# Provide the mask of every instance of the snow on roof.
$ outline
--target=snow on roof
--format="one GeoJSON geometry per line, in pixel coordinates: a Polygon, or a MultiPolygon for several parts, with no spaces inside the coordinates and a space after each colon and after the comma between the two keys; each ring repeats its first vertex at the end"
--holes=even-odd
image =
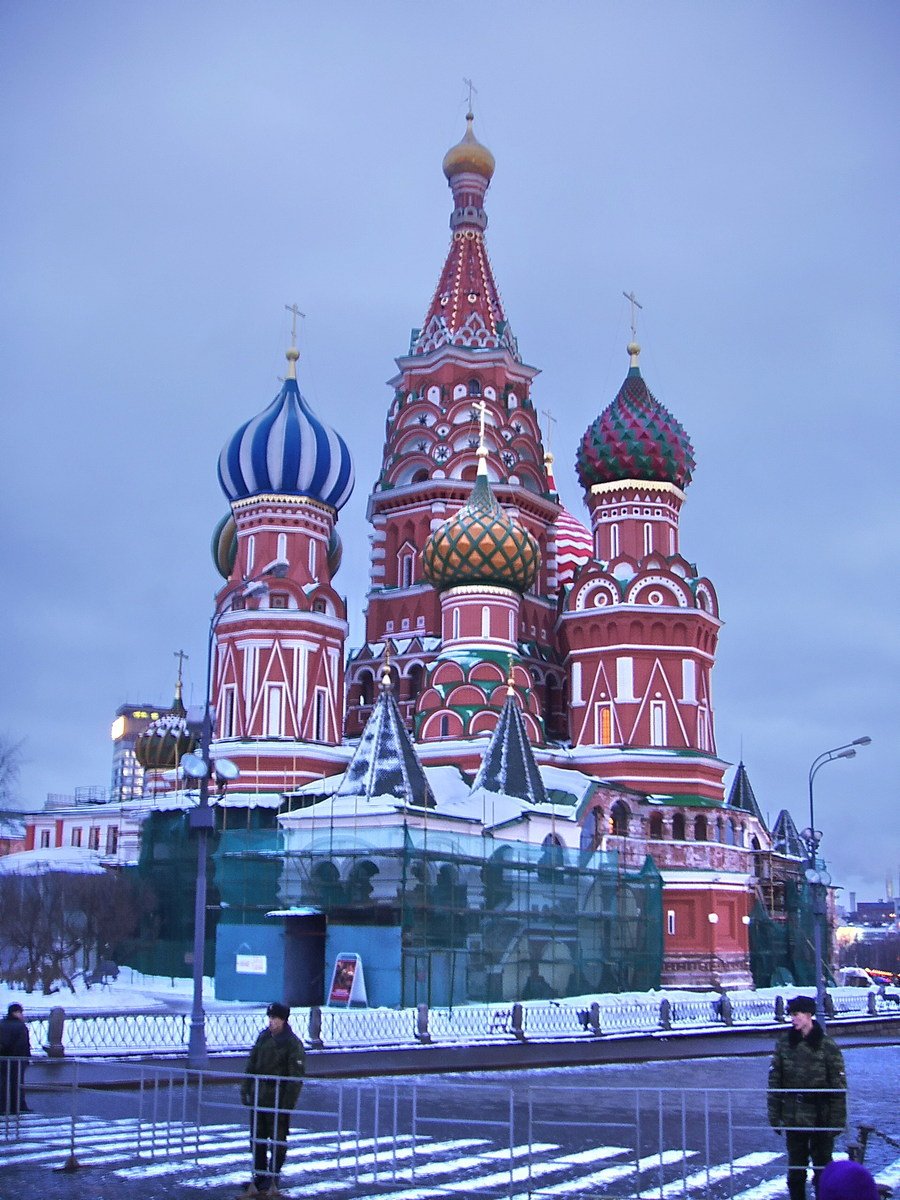
{"type": "Polygon", "coordinates": [[[0,857],[0,874],[39,875],[54,872],[61,872],[85,874],[104,874],[105,870],[98,852],[84,848],[71,846],[39,849],[18,852],[0,857]]]}

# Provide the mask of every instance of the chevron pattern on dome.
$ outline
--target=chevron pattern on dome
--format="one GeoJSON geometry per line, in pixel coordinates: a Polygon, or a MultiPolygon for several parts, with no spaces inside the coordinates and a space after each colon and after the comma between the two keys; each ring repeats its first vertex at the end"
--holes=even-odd
{"type": "Polygon", "coordinates": [[[665,482],[684,488],[690,482],[695,464],[692,446],[684,429],[671,412],[656,400],[645,383],[638,367],[632,367],[616,397],[584,433],[576,459],[576,468],[583,487],[588,489],[593,485],[630,479],[665,482]]]}
{"type": "Polygon", "coordinates": [[[511,796],[532,804],[547,803],[548,799],[543,781],[537,767],[520,709],[514,695],[509,693],[506,698],[497,723],[473,784],[472,791],[482,788],[487,791],[511,796]]]}
{"type": "Polygon", "coordinates": [[[307,496],[338,510],[348,500],[354,485],[354,471],[349,449],[341,437],[317,418],[300,392],[295,378],[287,378],[278,395],[264,411],[240,427],[224,447],[219,458],[218,473],[221,487],[230,501],[266,493],[307,496]]]}
{"type": "Polygon", "coordinates": [[[439,591],[458,585],[481,583],[506,587],[524,593],[532,584],[540,563],[540,552],[536,541],[528,531],[504,511],[492,492],[486,475],[479,474],[470,498],[455,515],[434,531],[423,547],[423,566],[426,577],[439,591]]]}
{"type": "Polygon", "coordinates": [[[557,573],[560,586],[566,586],[571,583],[578,569],[593,557],[593,539],[589,530],[566,509],[562,508],[555,521],[557,558],[557,573]]]}
{"type": "Polygon", "coordinates": [[[407,804],[422,807],[435,807],[435,798],[402,719],[391,687],[382,685],[380,695],[374,706],[335,796],[355,796],[367,799],[389,796],[407,804]]]}

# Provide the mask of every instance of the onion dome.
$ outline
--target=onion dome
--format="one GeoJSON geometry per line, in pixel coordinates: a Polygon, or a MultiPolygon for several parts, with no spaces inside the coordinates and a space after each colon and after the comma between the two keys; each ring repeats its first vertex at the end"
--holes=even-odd
{"type": "Polygon", "coordinates": [[[181,681],[179,677],[171,710],[155,719],[139,736],[135,745],[135,756],[144,770],[171,770],[178,766],[184,754],[191,753],[197,748],[198,740],[188,729],[185,710],[182,700],[181,681]]]}
{"type": "Polygon", "coordinates": [[[305,496],[339,510],[347,500],[354,486],[354,471],[351,456],[344,440],[316,417],[297,387],[295,364],[299,353],[292,347],[287,352],[289,370],[281,391],[264,411],[240,427],[224,447],[219,458],[218,473],[220,484],[229,500],[234,501],[265,493],[305,496]]]}
{"type": "Polygon", "coordinates": [[[332,527],[328,543],[326,554],[326,562],[330,578],[334,578],[341,566],[343,551],[343,545],[339,534],[336,527],[332,527]]]}
{"type": "Polygon", "coordinates": [[[488,182],[492,178],[495,168],[495,160],[493,154],[476,139],[473,130],[474,115],[470,110],[466,115],[466,131],[461,141],[449,149],[443,159],[442,170],[449,181],[453,176],[466,172],[473,172],[483,176],[488,182]]]}
{"type": "MultiPolygon", "coordinates": [[[[588,528],[573,515],[565,506],[561,505],[561,510],[554,522],[556,537],[557,576],[560,586],[568,586],[581,566],[593,557],[593,537],[588,528]]],[[[549,451],[545,453],[544,460],[549,490],[558,496],[553,469],[553,456],[549,451]]]]}
{"type": "Polygon", "coordinates": [[[524,594],[532,584],[540,564],[540,553],[536,540],[516,519],[506,513],[494,496],[488,480],[484,456],[487,452],[480,448],[478,475],[470,498],[455,515],[436,529],[424,544],[423,564],[425,576],[439,591],[460,585],[485,584],[506,587],[524,594]]]}
{"type": "Polygon", "coordinates": [[[622,387],[613,401],[585,432],[576,459],[576,467],[583,487],[587,489],[596,484],[628,480],[668,482],[684,489],[690,481],[695,463],[691,444],[685,430],[669,410],[657,401],[644,382],[637,363],[640,347],[632,342],[628,348],[631,359],[631,366],[622,387]]]}
{"type": "Polygon", "coordinates": [[[237,530],[233,515],[230,511],[217,523],[211,539],[211,550],[214,563],[221,576],[227,581],[231,576],[236,559],[237,549],[237,530]]]}

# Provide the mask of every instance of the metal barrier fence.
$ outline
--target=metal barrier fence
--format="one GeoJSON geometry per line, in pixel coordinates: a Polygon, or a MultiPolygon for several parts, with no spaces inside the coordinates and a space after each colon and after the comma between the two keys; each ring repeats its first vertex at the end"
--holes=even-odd
{"type": "MultiPolygon", "coordinates": [[[[294,1030],[308,1045],[318,1048],[395,1047],[420,1043],[458,1043],[566,1039],[678,1029],[695,1030],[734,1027],[763,1027],[785,1020],[785,995],[753,996],[690,997],[660,994],[643,997],[603,997],[588,1004],[563,1001],[536,1001],[443,1008],[392,1009],[388,1008],[345,1009],[320,1007],[294,1009],[291,1020],[294,1030]]],[[[153,1009],[67,1013],[60,1006],[49,1016],[30,1019],[33,1052],[59,1057],[66,1055],[117,1055],[183,1052],[188,1044],[189,1013],[153,1009]]],[[[263,1010],[212,1010],[206,1014],[207,1045],[214,1053],[247,1049],[265,1022],[263,1010]]],[[[826,995],[827,1012],[835,1018],[900,1017],[900,1002],[892,996],[850,987],[833,990],[826,995]]]]}
{"type": "MultiPolygon", "coordinates": [[[[284,1194],[362,1196],[376,1189],[380,1200],[451,1196],[488,1196],[524,1200],[597,1196],[673,1200],[677,1198],[751,1200],[783,1194],[786,1167],[783,1143],[766,1124],[766,1095],[758,1088],[709,1088],[562,1086],[531,1078],[513,1083],[455,1082],[452,1105],[440,1086],[413,1078],[358,1081],[307,1080],[291,1118],[287,1158],[279,1179],[284,1194]]],[[[107,1173],[134,1187],[135,1195],[171,1194],[171,1185],[238,1187],[250,1178],[249,1110],[239,1102],[240,1086],[247,1076],[218,1071],[198,1072],[123,1064],[121,1081],[132,1085],[114,1094],[91,1085],[91,1062],[72,1062],[65,1069],[66,1081],[43,1083],[38,1097],[40,1114],[0,1117],[0,1145],[8,1187],[34,1183],[35,1165],[107,1173]]],[[[888,1182],[900,1178],[900,1161],[890,1149],[871,1165],[888,1182]]]]}

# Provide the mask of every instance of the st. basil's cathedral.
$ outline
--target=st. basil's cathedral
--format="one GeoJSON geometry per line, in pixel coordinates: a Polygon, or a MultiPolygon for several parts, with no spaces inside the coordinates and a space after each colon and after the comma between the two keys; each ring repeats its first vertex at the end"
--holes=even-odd
{"type": "MultiPolygon", "coordinates": [[[[360,954],[373,1003],[443,1002],[461,1000],[576,994],[598,988],[750,985],[753,944],[787,948],[786,900],[804,853],[787,812],[768,830],[742,763],[726,798],[726,762],[717,754],[711,680],[721,622],[715,588],[680,548],[679,518],[695,464],[689,435],[643,380],[637,341],[627,345],[628,367],[621,388],[573,447],[591,528],[562,506],[539,422],[534,369],[523,360],[487,254],[485,199],[496,161],[475,136],[471,111],[463,138],[442,160],[452,197],[450,246],[428,308],[392,378],[381,463],[367,504],[371,546],[363,646],[348,650],[347,606],[334,581],[342,561],[338,517],[354,486],[351,431],[330,428],[298,389],[298,350],[289,348],[287,376],[276,399],[236,431],[221,451],[217,475],[230,507],[212,539],[215,562],[225,581],[216,599],[211,685],[215,716],[212,756],[230,758],[241,774],[220,798],[222,831],[216,867],[223,913],[216,935],[217,988],[251,999],[231,960],[251,952],[279,965],[272,983],[304,999],[284,949],[312,918],[332,949],[360,954]],[[263,897],[251,866],[280,863],[263,897]]],[[[159,806],[178,792],[171,720],[148,732],[139,751],[159,806]]]]}

